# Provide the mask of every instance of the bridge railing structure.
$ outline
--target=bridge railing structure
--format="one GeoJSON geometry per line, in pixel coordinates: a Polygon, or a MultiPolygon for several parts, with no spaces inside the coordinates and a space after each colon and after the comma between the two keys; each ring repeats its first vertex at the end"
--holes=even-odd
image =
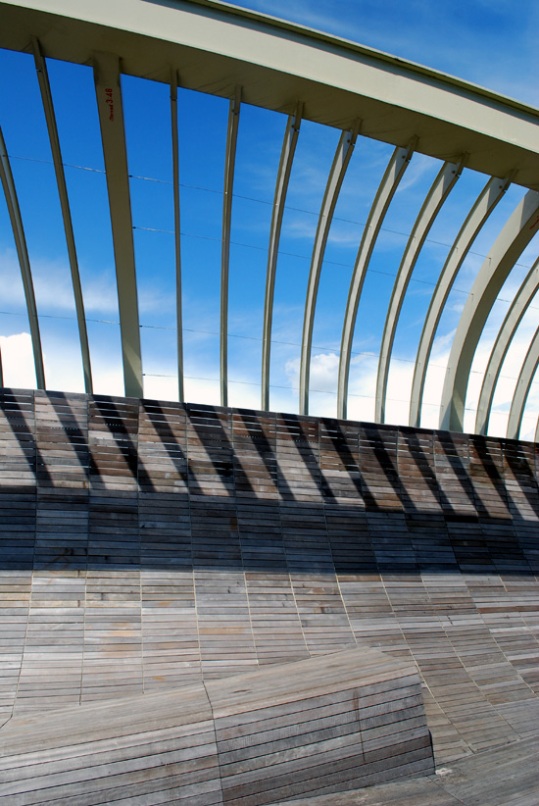
{"type": "MultiPolygon", "coordinates": [[[[286,361],[298,414],[317,413],[313,369],[324,318],[332,311],[331,347],[321,353],[331,364],[331,378],[326,388],[337,418],[354,417],[353,395],[371,397],[374,422],[393,422],[392,372],[415,315],[415,334],[407,348],[408,388],[402,392],[400,423],[417,427],[427,424],[426,407],[433,406],[441,429],[490,433],[497,391],[509,372],[507,437],[522,437],[522,421],[536,423],[537,340],[530,324],[536,310],[539,197],[539,111],[461,80],[326,34],[209,0],[169,3],[150,0],[112,0],[106,4],[55,0],[0,3],[0,47],[18,53],[34,73],[35,92],[18,98],[26,113],[32,104],[44,121],[54,179],[53,200],[59,211],[80,371],[77,391],[147,396],[157,364],[145,358],[145,340],[153,326],[145,322],[152,279],[157,283],[158,268],[142,272],[143,257],[137,238],[143,229],[135,219],[140,207],[129,153],[136,130],[126,106],[127,80],[136,78],[141,95],[153,86],[168,93],[168,119],[146,107],[147,126],[159,126],[167,147],[168,239],[169,306],[173,309],[158,351],[174,356],[172,398],[182,401],[205,396],[190,380],[194,372],[185,352],[192,339],[193,317],[209,322],[218,355],[214,376],[220,405],[238,404],[238,384],[253,382],[261,410],[280,409],[277,390],[284,374],[275,359],[284,339],[276,308],[285,306],[287,276],[301,273],[287,252],[294,192],[301,178],[297,160],[307,126],[335,132],[336,142],[328,170],[314,160],[310,170],[322,172],[308,251],[302,258],[301,295],[295,293],[296,359],[286,361]],[[109,390],[96,376],[104,348],[96,346],[86,274],[81,218],[66,159],[66,107],[58,77],[60,62],[64,70],[85,69],[85,88],[91,71],[92,109],[97,123],[106,191],[101,212],[107,220],[114,275],[122,389],[109,390]],[[185,99],[189,96],[220,98],[224,137],[214,191],[218,202],[198,211],[198,224],[214,241],[214,288],[205,283],[194,300],[194,276],[206,258],[188,244],[194,213],[184,201],[186,164],[182,135],[205,140],[200,159],[212,166],[218,146],[185,99]],[[279,120],[270,161],[267,144],[249,154],[269,174],[263,254],[236,276],[237,250],[235,223],[242,214],[242,121],[256,108],[279,120]],[[384,145],[384,164],[370,190],[370,201],[351,238],[354,255],[341,274],[330,258],[345,193],[358,199],[368,175],[356,169],[356,154],[384,145]],[[246,380],[237,380],[239,364],[231,347],[242,312],[241,292],[251,284],[259,290],[256,324],[248,337],[258,344],[246,380]],[[366,309],[381,261],[390,280],[390,291],[377,307],[378,333],[374,340],[366,309]],[[402,249],[384,257],[385,239],[390,234],[396,202],[416,211],[402,231],[402,249]],[[442,381],[434,384],[429,372],[436,363],[437,344],[450,335],[442,381]],[[443,250],[436,256],[431,249],[450,209],[458,209],[458,223],[447,231],[443,250]],[[350,381],[365,356],[372,367],[369,389],[350,381]],[[426,159],[433,175],[417,195],[417,176],[426,159]],[[469,394],[481,366],[486,370],[476,405],[469,394]],[[425,277],[423,306],[414,316],[413,299],[425,277]],[[504,318],[495,306],[509,294],[513,306],[504,318]],[[468,286],[456,320],[455,289],[468,286]],[[334,274],[342,288],[338,302],[329,297],[334,274]],[[525,340],[516,362],[510,347],[525,340]],[[479,345],[487,352],[482,366],[477,364],[479,345]],[[477,191],[457,194],[468,181],[477,191]],[[465,417],[471,407],[476,413],[472,427],[465,417]]],[[[59,388],[52,365],[55,347],[42,345],[47,313],[40,299],[33,217],[39,215],[16,173],[23,149],[9,129],[14,108],[6,104],[0,113],[0,178],[22,290],[19,311],[26,317],[37,389],[59,388]]]]}

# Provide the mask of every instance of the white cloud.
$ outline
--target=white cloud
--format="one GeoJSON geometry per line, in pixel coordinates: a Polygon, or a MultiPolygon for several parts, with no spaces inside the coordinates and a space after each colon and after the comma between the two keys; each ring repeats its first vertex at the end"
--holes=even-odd
{"type": "Polygon", "coordinates": [[[397,195],[401,194],[406,191],[415,186],[430,175],[434,176],[433,172],[436,162],[430,157],[417,153],[413,157],[407,170],[397,189],[397,195]]]}
{"type": "Polygon", "coordinates": [[[352,247],[354,250],[354,257],[360,244],[364,229],[364,221],[361,224],[335,219],[331,227],[328,239],[329,244],[340,247],[352,247]]]}
{"type": "MultiPolygon", "coordinates": [[[[462,59],[462,69],[476,76],[478,69],[503,73],[502,58],[479,65],[470,57],[470,30],[464,30],[462,38],[453,36],[460,24],[449,3],[430,11],[432,21],[450,16],[453,27],[436,26],[443,31],[444,51],[436,54],[437,45],[424,36],[429,3],[412,0],[406,9],[392,1],[382,10],[371,0],[343,0],[344,13],[336,14],[334,0],[245,0],[244,4],[285,16],[294,16],[301,22],[360,39],[367,35],[383,49],[409,55],[414,48],[418,54],[433,53],[433,63],[444,64],[452,57],[462,59]],[[408,31],[397,22],[407,16],[412,27],[419,22],[415,38],[409,42],[408,31]]],[[[305,257],[286,261],[286,279],[277,271],[287,299],[300,299],[306,283],[311,249],[305,239],[314,237],[320,203],[338,132],[321,127],[311,138],[307,121],[302,128],[295,167],[295,206],[313,209],[314,216],[287,208],[282,244],[289,237],[288,251],[305,251],[305,257]]],[[[219,384],[216,378],[219,352],[218,275],[215,283],[209,283],[196,300],[184,300],[185,324],[193,330],[185,333],[185,348],[192,361],[186,384],[187,398],[219,403],[219,384]]],[[[295,317],[294,326],[282,327],[276,303],[274,338],[294,344],[272,346],[272,381],[290,389],[272,389],[272,407],[287,410],[296,405],[301,327],[304,313],[302,305],[289,316],[295,317]]],[[[230,331],[254,338],[252,342],[236,342],[240,373],[231,373],[237,382],[231,381],[231,403],[256,407],[259,403],[259,382],[251,383],[258,370],[253,344],[259,349],[261,313],[248,306],[241,318],[230,315],[230,331]]],[[[41,260],[34,267],[39,312],[75,316],[68,266],[60,261],[41,260]]],[[[338,358],[330,349],[315,348],[311,371],[312,401],[321,413],[335,413],[338,358]]],[[[377,362],[370,356],[353,356],[351,370],[349,416],[372,419],[377,362]]],[[[117,318],[116,284],[113,271],[97,273],[83,266],[86,309],[89,317],[117,318]]],[[[405,176],[395,205],[404,215],[387,224],[396,230],[406,220],[407,204],[420,205],[419,191],[426,189],[438,168],[429,158],[416,154],[405,176]]],[[[355,181],[344,185],[338,213],[344,218],[360,217],[358,203],[374,193],[374,163],[363,157],[367,170],[355,173],[354,162],[363,142],[353,156],[347,180],[353,175],[355,181]]],[[[19,386],[18,377],[32,378],[20,385],[33,385],[33,365],[28,334],[21,333],[2,338],[5,370],[19,386]]],[[[406,422],[412,365],[405,361],[392,361],[387,418],[406,422]]],[[[436,339],[431,359],[442,366],[430,367],[428,379],[429,410],[434,419],[454,329],[436,339]]],[[[73,379],[80,368],[75,371],[76,349],[64,345],[57,351],[47,350],[47,374],[57,387],[72,388],[73,379]]],[[[108,354],[92,352],[95,386],[98,391],[123,393],[121,367],[108,354]]],[[[169,364],[159,365],[152,349],[152,375],[145,376],[145,393],[160,398],[175,398],[177,383],[169,364]]],[[[172,311],[173,297],[159,291],[160,274],[156,268],[155,283],[140,284],[141,315],[172,311]]],[[[4,305],[25,306],[16,255],[5,253],[8,280],[2,290],[4,305]]],[[[386,252],[404,247],[407,237],[385,229],[379,240],[372,266],[395,269],[386,252]]],[[[340,330],[333,325],[341,311],[335,315],[320,304],[317,331],[328,336],[317,343],[338,346],[340,330]]],[[[328,241],[334,247],[358,246],[361,234],[348,225],[336,219],[328,241]]],[[[271,197],[274,173],[267,173],[267,161],[261,160],[252,176],[257,195],[262,185],[271,197]]],[[[478,376],[486,360],[488,344],[480,344],[470,387],[469,405],[473,405],[478,376]]],[[[483,261],[482,256],[470,255],[456,284],[466,285],[466,275],[473,276],[483,261]]],[[[505,378],[497,393],[496,407],[502,419],[512,392],[505,378]]],[[[391,148],[377,144],[384,157],[375,163],[379,176],[391,148]]],[[[462,311],[462,295],[451,296],[452,314],[462,311]]],[[[520,261],[530,261],[537,252],[537,243],[526,251],[520,261]]],[[[431,293],[426,287],[410,287],[410,296],[431,293]]],[[[472,0],[471,6],[484,3],[488,11],[500,3],[472,0]]],[[[281,139],[273,145],[272,159],[276,162],[281,139]]],[[[511,355],[513,366],[522,358],[522,350],[511,355]]],[[[454,314],[443,321],[443,325],[454,326],[454,314]]],[[[515,283],[504,291],[509,298],[514,292],[515,283]]],[[[429,243],[425,250],[435,251],[438,247],[429,243]]],[[[158,338],[146,342],[157,347],[158,338]]],[[[201,270],[193,259],[193,271],[201,270]]],[[[374,304],[384,304],[373,297],[374,304]]],[[[475,41],[478,50],[484,45],[475,41]]]]}
{"type": "MultiPolygon", "coordinates": [[[[68,265],[59,260],[51,260],[44,257],[32,261],[32,275],[38,311],[53,311],[60,315],[75,314],[75,307],[71,277],[68,265]]],[[[1,287],[2,305],[6,307],[13,306],[26,307],[24,292],[18,260],[13,249],[5,249],[1,256],[3,270],[1,287]]],[[[84,285],[86,312],[117,313],[116,289],[104,275],[93,274],[91,282],[84,285]]]]}
{"type": "MultiPolygon", "coordinates": [[[[378,361],[376,355],[362,354],[351,359],[348,407],[348,418],[371,422],[374,417],[374,401],[378,361]]],[[[488,432],[495,436],[505,436],[509,408],[515,386],[515,380],[528,345],[531,326],[529,322],[516,339],[498,383],[488,432]],[[504,374],[507,364],[513,375],[504,374]]],[[[311,357],[310,412],[318,416],[336,417],[336,395],[339,359],[335,352],[320,352],[311,357]]],[[[29,332],[0,337],[5,385],[17,388],[35,388],[32,346],[29,332]]],[[[438,428],[439,405],[453,333],[437,338],[426,381],[422,420],[422,427],[438,428]]],[[[386,423],[407,425],[413,368],[412,361],[393,360],[391,364],[386,405],[386,423]]],[[[55,390],[69,392],[82,391],[81,381],[73,382],[80,374],[80,362],[76,349],[67,352],[56,348],[45,360],[48,376],[53,381],[47,385],[55,390]]],[[[217,368],[199,363],[187,373],[185,380],[185,399],[189,402],[202,402],[220,406],[220,392],[217,368]]],[[[114,365],[103,352],[93,362],[94,389],[96,393],[123,395],[123,374],[120,364],[114,365]]],[[[284,362],[288,388],[271,387],[271,406],[273,410],[297,412],[297,391],[299,384],[299,357],[284,362]]],[[[247,374],[236,373],[229,383],[229,404],[236,407],[256,409],[260,408],[260,386],[247,374]]],[[[172,371],[161,375],[145,375],[144,380],[144,397],[166,400],[177,400],[177,380],[172,371]]],[[[521,438],[533,440],[539,407],[539,377],[530,390],[522,425],[521,438]]],[[[465,418],[465,430],[473,432],[475,425],[475,411],[483,374],[472,368],[469,385],[465,418]]],[[[479,345],[474,365],[486,365],[492,342],[484,340],[479,345]]]]}
{"type": "MultiPolygon", "coordinates": [[[[508,414],[516,383],[528,346],[537,326],[536,310],[530,310],[522,322],[506,358],[496,389],[489,431],[491,435],[506,436],[508,414]]],[[[348,406],[348,416],[353,419],[372,420],[374,416],[374,401],[379,357],[366,354],[353,357],[351,361],[348,406]]],[[[318,352],[312,356],[310,375],[310,412],[321,416],[335,416],[339,357],[336,352],[318,352]]],[[[422,426],[438,428],[441,397],[447,365],[455,331],[452,330],[437,337],[434,343],[426,379],[422,415],[422,426]]],[[[385,413],[386,423],[408,424],[410,398],[415,356],[411,354],[409,358],[393,359],[390,366],[385,413]]],[[[465,416],[465,430],[474,432],[477,404],[484,373],[503,313],[500,309],[489,321],[476,351],[468,385],[465,416]]],[[[539,376],[530,390],[522,424],[522,439],[533,439],[539,406],[539,376]]],[[[300,358],[286,360],[285,369],[291,387],[299,387],[300,358]]]]}
{"type": "MultiPolygon", "coordinates": [[[[44,352],[43,357],[47,388],[55,391],[76,392],[84,391],[80,353],[78,343],[52,338],[48,338],[48,350],[44,352]]],[[[27,331],[6,336],[0,336],[0,346],[5,386],[16,388],[35,388],[36,384],[31,336],[27,331]]],[[[124,389],[122,368],[105,349],[92,356],[92,369],[94,392],[103,394],[124,395],[124,389]]]]}
{"type": "MultiPolygon", "coordinates": [[[[338,369],[338,356],[331,353],[320,353],[312,356],[310,371],[310,385],[312,389],[319,391],[333,391],[336,387],[336,381],[338,369]]],[[[292,387],[299,388],[300,366],[300,358],[295,358],[287,361],[285,365],[285,372],[292,387]]]]}
{"type": "Polygon", "coordinates": [[[33,353],[30,333],[22,332],[8,336],[0,336],[0,347],[3,373],[5,386],[16,388],[34,388],[36,383],[34,367],[33,353]]]}
{"type": "MultiPolygon", "coordinates": [[[[32,261],[32,275],[38,312],[62,316],[68,315],[75,316],[75,306],[72,281],[69,266],[64,262],[41,257],[32,261]]],[[[89,271],[82,266],[80,271],[85,311],[88,317],[103,316],[117,320],[119,315],[116,279],[112,272],[89,271]]],[[[5,249],[0,255],[2,267],[2,277],[0,285],[2,304],[3,308],[16,307],[21,308],[26,307],[24,292],[18,260],[15,252],[11,249],[5,249]]],[[[139,311],[141,315],[174,311],[174,297],[150,283],[139,283],[139,311]]]]}
{"type": "Polygon", "coordinates": [[[174,401],[178,399],[178,383],[176,377],[151,375],[145,375],[143,380],[144,392],[144,397],[154,399],[168,401],[174,401]]]}
{"type": "Polygon", "coordinates": [[[435,364],[446,364],[449,353],[448,351],[450,348],[454,338],[455,333],[455,329],[453,329],[442,335],[437,335],[433,342],[431,353],[431,359],[437,363],[435,364]]]}

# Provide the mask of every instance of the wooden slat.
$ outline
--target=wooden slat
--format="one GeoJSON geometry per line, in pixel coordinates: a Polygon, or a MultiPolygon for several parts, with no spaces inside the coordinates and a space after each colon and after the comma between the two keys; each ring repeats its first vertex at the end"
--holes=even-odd
{"type": "Polygon", "coordinates": [[[426,707],[439,763],[447,763],[537,735],[536,705],[539,688],[538,590],[539,454],[536,446],[507,440],[197,405],[4,389],[0,396],[0,725],[12,715],[153,692],[319,656],[358,645],[379,648],[391,658],[414,660],[426,685],[426,707]]]}
{"type": "Polygon", "coordinates": [[[183,689],[104,704],[66,708],[39,716],[13,719],[0,733],[0,795],[14,804],[67,803],[95,804],[133,798],[134,803],[159,802],[161,797],[181,803],[198,794],[201,802],[266,804],[280,789],[290,794],[316,791],[340,772],[339,789],[350,789],[365,778],[406,777],[410,765],[422,764],[425,771],[433,771],[432,749],[422,703],[418,673],[408,664],[391,661],[378,652],[353,650],[319,659],[311,659],[183,689]]]}

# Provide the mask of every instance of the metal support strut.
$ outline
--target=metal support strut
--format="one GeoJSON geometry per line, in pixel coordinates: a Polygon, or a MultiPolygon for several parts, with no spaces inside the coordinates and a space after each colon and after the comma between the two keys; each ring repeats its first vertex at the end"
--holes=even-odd
{"type": "Polygon", "coordinates": [[[45,377],[40,332],[32,275],[25,234],[16,190],[10,163],[2,131],[0,126],[0,180],[3,187],[13,232],[21,273],[27,309],[34,361],[37,389],[45,389],[45,377]]]}
{"type": "Polygon", "coordinates": [[[337,416],[345,419],[347,415],[347,403],[352,344],[358,308],[367,271],[377,239],[391,201],[410,162],[415,140],[407,147],[397,147],[392,154],[376,193],[365,227],[355,262],[345,312],[343,327],[339,365],[337,407],[337,416]]]}
{"type": "Polygon", "coordinates": [[[271,341],[275,280],[279,245],[286,198],[293,161],[300,129],[302,105],[298,103],[294,114],[289,116],[283,140],[280,161],[277,175],[269,240],[262,344],[261,403],[261,409],[267,411],[269,408],[269,388],[271,348],[271,341]]]}
{"type": "Polygon", "coordinates": [[[533,379],[539,363],[539,328],[538,328],[530,345],[528,350],[520,373],[517,382],[509,413],[507,432],[507,438],[512,439],[519,439],[519,434],[526,402],[533,379]]]}
{"type": "Polygon", "coordinates": [[[449,358],[442,395],[440,422],[440,429],[463,431],[465,401],[469,377],[476,348],[489,314],[500,290],[519,257],[539,229],[539,192],[530,190],[519,203],[502,230],[482,266],[473,285],[460,319],[454,338],[449,358]]]}
{"type": "Polygon", "coordinates": [[[359,120],[350,131],[343,131],[339,140],[329,175],[318,219],[318,224],[313,249],[306,299],[301,353],[299,391],[299,412],[304,415],[308,414],[309,406],[309,388],[311,353],[313,328],[319,282],[327,241],[338,197],[353,151],[358,134],[360,125],[359,120]]]}
{"type": "Polygon", "coordinates": [[[98,52],[93,54],[95,88],[100,122],[108,191],[117,282],[125,391],[126,396],[143,397],[143,387],[141,349],[133,237],[127,158],[120,81],[119,58],[116,54],[98,52]]]}
{"type": "Polygon", "coordinates": [[[472,244],[483,226],[509,186],[510,179],[490,178],[477,198],[457,235],[438,278],[424,322],[414,367],[410,405],[409,425],[419,427],[428,364],[437,327],[454,282],[463,263],[469,253],[472,244]]]}
{"type": "Polygon", "coordinates": [[[52,96],[46,63],[41,51],[40,43],[34,38],[32,43],[35,63],[48,132],[59,196],[71,275],[79,335],[85,392],[91,394],[93,390],[87,328],[81,283],[70,207],[60,144],[52,96]]]}
{"type": "Polygon", "coordinates": [[[485,371],[477,409],[475,427],[478,434],[487,434],[488,428],[496,386],[504,360],[520,323],[535,295],[539,286],[539,258],[534,264],[513,300],[501,326],[491,351],[487,367],[485,371]]]}
{"type": "Polygon", "coordinates": [[[241,99],[241,88],[238,87],[234,98],[230,99],[228,122],[225,163],[223,207],[221,265],[220,333],[220,382],[221,406],[228,406],[228,306],[229,284],[230,242],[234,174],[241,99]]]}
{"type": "Polygon", "coordinates": [[[447,162],[442,166],[427,195],[417,218],[409,238],[400,264],[392,291],[382,337],[376,387],[375,412],[375,421],[385,423],[385,408],[390,362],[396,331],[406,292],[421,250],[439,212],[461,174],[464,164],[464,157],[458,162],[447,162]]]}
{"type": "Polygon", "coordinates": [[[179,144],[178,123],[177,102],[178,76],[176,70],[171,70],[170,93],[171,132],[172,152],[174,223],[175,266],[176,280],[176,315],[177,349],[178,395],[179,402],[184,402],[183,334],[182,299],[181,243],[180,226],[180,190],[179,167],[179,144]]]}

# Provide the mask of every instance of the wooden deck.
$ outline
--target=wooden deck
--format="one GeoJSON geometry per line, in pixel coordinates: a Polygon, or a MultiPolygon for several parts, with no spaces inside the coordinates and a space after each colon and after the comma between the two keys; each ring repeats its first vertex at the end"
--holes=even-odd
{"type": "Polygon", "coordinates": [[[356,649],[232,677],[174,691],[64,709],[27,717],[15,717],[0,732],[0,797],[13,806],[43,803],[92,806],[105,802],[134,802],[221,803],[233,806],[255,806],[299,795],[346,791],[370,784],[434,771],[432,747],[422,701],[420,680],[415,667],[391,660],[378,651],[356,649]]]}
{"type": "MultiPolygon", "coordinates": [[[[539,506],[537,445],[432,431],[170,403],[3,390],[0,403],[0,722],[53,710],[156,694],[359,647],[379,649],[390,659],[414,664],[420,673],[429,728],[433,738],[437,768],[484,764],[489,754],[532,747],[539,736],[539,506]]],[[[517,775],[510,806],[527,806],[526,794],[520,802],[517,775]]]]}
{"type": "MultiPolygon", "coordinates": [[[[464,806],[534,806],[538,803],[539,777],[536,760],[539,756],[539,739],[516,742],[502,747],[481,752],[438,769],[436,775],[376,785],[356,791],[290,800],[290,806],[464,806]]],[[[278,800],[269,806],[278,806],[278,800]]]]}

